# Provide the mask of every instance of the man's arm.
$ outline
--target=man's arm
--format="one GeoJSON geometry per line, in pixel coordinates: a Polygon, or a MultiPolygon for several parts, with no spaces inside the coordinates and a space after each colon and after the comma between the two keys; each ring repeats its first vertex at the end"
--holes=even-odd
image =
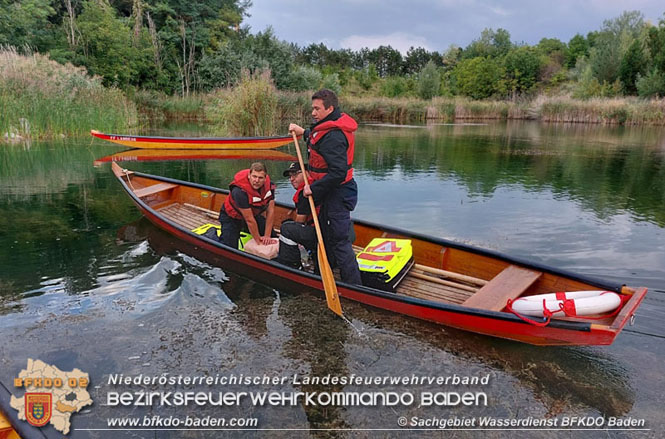
{"type": "Polygon", "coordinates": [[[253,212],[251,208],[244,209],[242,208],[237,208],[243,217],[244,220],[247,224],[249,231],[253,238],[258,244],[262,244],[262,237],[259,232],[257,223],[254,217],[253,212]]]}
{"type": "Polygon", "coordinates": [[[272,240],[271,235],[273,229],[274,215],[275,207],[275,203],[274,199],[269,202],[267,209],[265,227],[264,234],[261,241],[262,244],[270,244],[274,241],[272,240]]]}

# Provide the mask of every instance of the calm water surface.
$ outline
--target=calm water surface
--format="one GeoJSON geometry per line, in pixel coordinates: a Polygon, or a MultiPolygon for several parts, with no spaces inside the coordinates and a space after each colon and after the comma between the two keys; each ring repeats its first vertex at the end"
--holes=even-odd
{"type": "MultiPolygon", "coordinates": [[[[326,311],[324,297],[283,290],[200,261],[184,252],[180,244],[144,220],[113,178],[108,164],[93,168],[93,160],[123,149],[90,139],[0,146],[0,330],[2,334],[0,380],[8,386],[30,358],[38,358],[65,371],[76,367],[90,374],[93,406],[72,417],[73,437],[218,437],[222,436],[319,437],[406,437],[416,432],[399,431],[398,418],[450,419],[454,418],[561,419],[572,416],[617,417],[644,420],[647,431],[449,431],[453,437],[574,437],[663,437],[665,332],[665,130],[653,128],[619,128],[512,123],[481,125],[438,125],[411,127],[364,125],[358,132],[355,168],[361,196],[355,217],[460,241],[587,274],[650,288],[633,327],[626,328],[611,347],[541,348],[470,334],[380,311],[349,301],[342,302],[350,325],[326,311]],[[159,389],[166,390],[317,392],[388,391],[413,394],[419,401],[409,406],[319,407],[304,404],[282,407],[246,403],[227,407],[106,407],[107,392],[147,390],[109,385],[108,376],[115,373],[128,375],[253,376],[288,377],[283,384],[159,389]],[[118,416],[187,416],[253,416],[264,429],[300,429],[295,431],[105,431],[107,418],[118,416]],[[489,384],[473,386],[307,384],[291,379],[297,376],[489,377],[489,384]],[[421,393],[432,392],[486,392],[488,405],[418,407],[421,393]]],[[[248,159],[124,163],[131,169],[217,186],[226,186],[234,173],[250,164],[248,159]]],[[[277,185],[279,201],[289,201],[293,192],[281,173],[287,161],[266,161],[277,185]]],[[[151,132],[155,134],[206,134],[200,127],[179,126],[151,132]]],[[[440,438],[440,430],[418,433],[440,438]]],[[[293,146],[281,150],[293,154],[293,146]]]]}

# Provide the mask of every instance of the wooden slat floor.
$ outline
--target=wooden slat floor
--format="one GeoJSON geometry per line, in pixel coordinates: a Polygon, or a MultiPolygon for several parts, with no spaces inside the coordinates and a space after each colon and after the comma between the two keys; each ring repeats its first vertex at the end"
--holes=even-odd
{"type": "MultiPolygon", "coordinates": [[[[434,281],[414,277],[407,274],[400,284],[397,289],[396,294],[408,296],[438,302],[460,304],[467,300],[474,293],[462,288],[469,286],[465,284],[460,284],[461,288],[457,288],[453,286],[440,285],[434,281]]],[[[158,212],[174,222],[190,230],[192,230],[207,223],[218,224],[217,219],[212,215],[189,206],[179,203],[174,203],[158,209],[158,212]]],[[[357,253],[362,249],[354,245],[354,249],[357,253]]]]}

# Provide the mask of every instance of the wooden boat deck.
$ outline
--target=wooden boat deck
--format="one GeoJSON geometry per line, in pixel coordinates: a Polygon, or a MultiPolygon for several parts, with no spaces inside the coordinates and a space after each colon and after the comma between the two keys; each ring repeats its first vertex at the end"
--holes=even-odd
{"type": "MultiPolygon", "coordinates": [[[[398,286],[396,294],[432,301],[444,303],[463,304],[481,287],[470,282],[464,282],[434,273],[429,272],[426,267],[416,264],[398,286]]],[[[217,224],[218,213],[185,203],[171,203],[156,210],[162,215],[172,221],[190,230],[194,229],[207,223],[217,224]]],[[[357,254],[363,249],[358,246],[354,246],[354,250],[357,254]]],[[[476,283],[485,282],[476,278],[476,283]]]]}

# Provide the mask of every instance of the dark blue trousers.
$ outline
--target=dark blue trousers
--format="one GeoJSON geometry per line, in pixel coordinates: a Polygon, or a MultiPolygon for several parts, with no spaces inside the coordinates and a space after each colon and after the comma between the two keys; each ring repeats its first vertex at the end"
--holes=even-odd
{"type": "Polygon", "coordinates": [[[362,284],[359,270],[350,238],[351,222],[350,213],[355,207],[357,203],[357,186],[354,180],[332,190],[322,202],[319,218],[327,254],[331,267],[339,267],[342,281],[353,284],[362,284]]]}

